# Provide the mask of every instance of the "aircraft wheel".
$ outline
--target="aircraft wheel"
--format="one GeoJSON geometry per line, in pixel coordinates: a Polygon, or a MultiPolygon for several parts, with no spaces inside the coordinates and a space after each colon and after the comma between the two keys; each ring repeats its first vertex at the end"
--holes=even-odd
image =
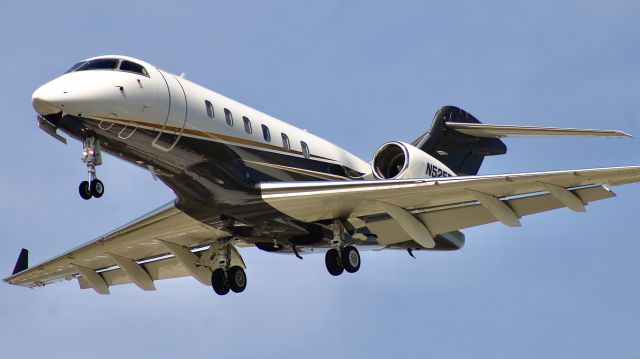
{"type": "Polygon", "coordinates": [[[104,193],[104,187],[103,183],[99,180],[95,179],[91,181],[90,186],[90,191],[92,196],[96,198],[101,198],[104,193]]]}
{"type": "Polygon", "coordinates": [[[230,288],[233,292],[238,293],[243,292],[246,288],[247,283],[247,279],[245,271],[241,267],[237,266],[232,266],[229,270],[227,274],[228,282],[230,288]]]}
{"type": "Polygon", "coordinates": [[[79,186],[79,193],[82,198],[86,200],[87,200],[91,199],[92,195],[90,185],[88,181],[82,181],[79,186]]]}
{"type": "Polygon", "coordinates": [[[327,251],[325,257],[325,261],[326,267],[328,271],[331,275],[336,276],[342,274],[344,269],[341,263],[339,253],[337,249],[333,248],[327,251]]]}
{"type": "Polygon", "coordinates": [[[360,267],[361,261],[360,257],[359,252],[356,247],[352,246],[347,246],[342,249],[342,265],[346,271],[350,273],[354,273],[358,271],[360,267]]]}
{"type": "Polygon", "coordinates": [[[227,281],[226,274],[222,268],[216,268],[212,273],[211,277],[212,287],[215,293],[219,295],[225,295],[229,292],[230,288],[227,281]]]}

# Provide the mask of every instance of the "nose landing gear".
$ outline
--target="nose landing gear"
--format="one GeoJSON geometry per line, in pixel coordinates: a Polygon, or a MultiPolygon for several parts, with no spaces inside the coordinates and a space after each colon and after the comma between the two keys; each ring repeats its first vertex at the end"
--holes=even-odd
{"type": "Polygon", "coordinates": [[[83,163],[85,163],[87,167],[88,177],[88,181],[82,181],[79,186],[79,194],[83,199],[88,200],[93,197],[100,198],[104,193],[104,185],[96,176],[96,166],[102,164],[101,154],[99,141],[92,137],[87,137],[83,143],[83,151],[81,159],[83,163]]]}

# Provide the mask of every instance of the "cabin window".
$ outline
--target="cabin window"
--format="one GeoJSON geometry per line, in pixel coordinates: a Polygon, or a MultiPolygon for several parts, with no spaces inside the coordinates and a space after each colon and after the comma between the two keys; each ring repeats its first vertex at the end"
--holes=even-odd
{"type": "Polygon", "coordinates": [[[306,142],[302,141],[299,143],[301,143],[302,153],[305,158],[310,158],[310,155],[309,148],[306,142]]]}
{"type": "Polygon", "coordinates": [[[244,128],[246,133],[251,134],[252,132],[252,127],[250,119],[244,116],[243,115],[244,128]]]}
{"type": "Polygon", "coordinates": [[[118,67],[119,59],[96,59],[88,61],[77,68],[76,71],[95,70],[114,70],[118,67]]]}
{"type": "Polygon", "coordinates": [[[208,117],[213,118],[214,118],[214,110],[213,106],[211,102],[207,100],[205,100],[205,104],[206,110],[208,117]]]}
{"type": "Polygon", "coordinates": [[[224,110],[226,123],[230,126],[233,126],[233,117],[231,111],[225,108],[224,110]]]}
{"type": "Polygon", "coordinates": [[[287,150],[291,149],[290,148],[290,142],[288,137],[285,133],[281,133],[282,143],[283,148],[287,150]]]}
{"type": "Polygon", "coordinates": [[[144,67],[136,63],[130,61],[124,60],[123,60],[120,65],[120,70],[123,71],[130,72],[145,76],[148,76],[148,73],[144,67]]]}
{"type": "Polygon", "coordinates": [[[271,140],[270,132],[268,127],[265,125],[260,126],[262,127],[263,137],[266,142],[270,142],[271,140]]]}

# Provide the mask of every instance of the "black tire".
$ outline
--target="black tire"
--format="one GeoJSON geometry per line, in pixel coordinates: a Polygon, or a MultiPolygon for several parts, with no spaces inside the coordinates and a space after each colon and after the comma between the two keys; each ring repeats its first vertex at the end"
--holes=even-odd
{"type": "Polygon", "coordinates": [[[79,188],[79,193],[82,198],[86,200],[88,200],[92,198],[92,195],[89,183],[88,181],[84,181],[80,183],[79,188]]]}
{"type": "Polygon", "coordinates": [[[212,273],[211,280],[213,289],[216,294],[221,295],[225,295],[229,292],[230,288],[228,284],[225,272],[222,268],[216,268],[212,273]]]}
{"type": "Polygon", "coordinates": [[[91,195],[96,198],[99,198],[103,196],[104,192],[104,187],[103,183],[99,180],[95,179],[91,181],[90,186],[91,195]]]}
{"type": "Polygon", "coordinates": [[[354,273],[358,271],[360,267],[361,261],[359,252],[356,247],[352,246],[346,246],[342,251],[342,265],[346,271],[350,273],[354,273]]]}
{"type": "Polygon", "coordinates": [[[232,266],[229,270],[227,274],[228,281],[230,289],[235,293],[239,293],[243,292],[246,288],[247,283],[247,279],[245,271],[241,267],[237,266],[232,266]]]}
{"type": "Polygon", "coordinates": [[[325,257],[325,261],[326,267],[329,273],[334,276],[338,276],[343,273],[344,268],[341,263],[339,253],[335,248],[327,250],[325,257]]]}

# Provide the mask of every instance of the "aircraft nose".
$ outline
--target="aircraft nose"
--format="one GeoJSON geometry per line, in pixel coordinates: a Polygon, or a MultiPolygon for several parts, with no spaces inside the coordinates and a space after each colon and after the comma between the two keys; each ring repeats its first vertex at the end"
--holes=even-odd
{"type": "Polygon", "coordinates": [[[64,106],[65,96],[69,94],[61,88],[53,81],[42,86],[35,90],[32,96],[32,104],[34,108],[40,115],[44,116],[60,112],[63,110],[64,106]]]}

